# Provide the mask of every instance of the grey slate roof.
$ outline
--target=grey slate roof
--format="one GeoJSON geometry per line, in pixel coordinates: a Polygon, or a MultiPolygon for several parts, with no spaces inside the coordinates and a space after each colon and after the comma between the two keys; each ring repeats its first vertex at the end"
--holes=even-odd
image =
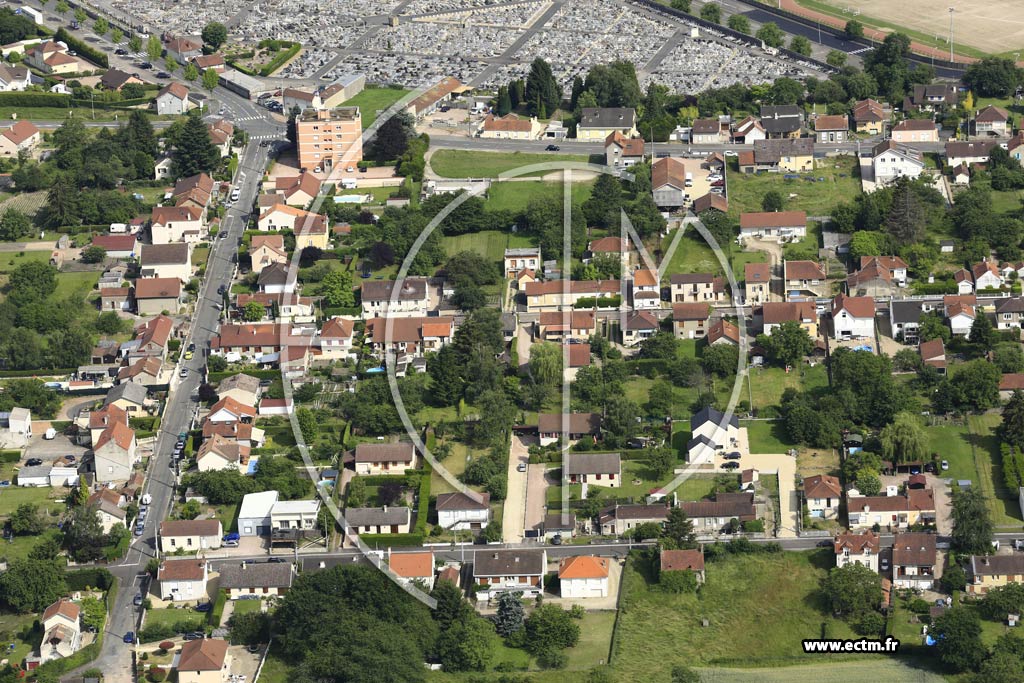
{"type": "Polygon", "coordinates": [[[771,134],[780,133],[790,133],[800,129],[803,118],[801,108],[795,105],[766,105],[761,107],[761,124],[765,131],[771,134]]]}
{"type": "Polygon", "coordinates": [[[478,494],[483,498],[478,502],[469,496],[461,492],[438,494],[436,501],[436,508],[438,511],[451,510],[482,510],[489,508],[490,497],[489,493],[478,494]]]}
{"type": "Polygon", "coordinates": [[[253,564],[230,564],[221,568],[219,584],[221,588],[229,589],[236,588],[290,588],[294,577],[293,565],[289,562],[279,563],[258,562],[253,564]]]}
{"type": "Polygon", "coordinates": [[[344,513],[345,520],[350,527],[398,525],[409,523],[411,515],[409,507],[387,507],[385,508],[347,508],[344,513]]]}
{"type": "Polygon", "coordinates": [[[143,385],[132,382],[126,382],[118,385],[110,389],[105,398],[103,405],[106,406],[122,398],[135,404],[142,405],[147,397],[147,388],[143,385]]]}
{"type": "Polygon", "coordinates": [[[568,453],[563,466],[564,474],[569,475],[620,473],[621,465],[620,453],[568,453]]]}
{"type": "Polygon", "coordinates": [[[628,128],[633,127],[636,121],[636,110],[631,108],[584,108],[581,115],[581,119],[577,126],[579,128],[628,128]]]}
{"type": "Polygon", "coordinates": [[[893,323],[918,323],[922,314],[921,301],[891,301],[891,314],[893,323]]]}
{"type": "Polygon", "coordinates": [[[491,550],[477,550],[474,555],[474,577],[481,577],[522,576],[527,575],[541,575],[545,573],[545,551],[537,549],[491,550]]]}
{"type": "Polygon", "coordinates": [[[730,415],[728,420],[726,420],[726,414],[709,406],[704,408],[692,416],[690,422],[692,431],[696,430],[696,428],[708,422],[712,422],[716,425],[726,423],[736,428],[740,427],[738,418],[734,413],[730,415]]]}

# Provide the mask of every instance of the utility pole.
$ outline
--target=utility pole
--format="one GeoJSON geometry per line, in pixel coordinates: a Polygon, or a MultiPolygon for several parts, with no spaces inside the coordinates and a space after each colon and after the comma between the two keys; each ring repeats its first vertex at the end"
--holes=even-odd
{"type": "Polygon", "coordinates": [[[954,60],[953,47],[953,20],[955,11],[954,7],[949,7],[948,9],[950,16],[949,44],[950,52],[950,60],[951,64],[954,60]]]}

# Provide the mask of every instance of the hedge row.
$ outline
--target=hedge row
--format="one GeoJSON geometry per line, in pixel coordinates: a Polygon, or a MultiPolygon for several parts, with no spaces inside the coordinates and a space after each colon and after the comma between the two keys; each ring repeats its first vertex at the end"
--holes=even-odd
{"type": "Polygon", "coordinates": [[[611,297],[584,297],[575,302],[573,307],[576,309],[602,308],[616,308],[620,307],[622,300],[621,294],[611,297]]]}
{"type": "Polygon", "coordinates": [[[101,51],[94,48],[87,43],[76,38],[70,34],[62,27],[54,34],[54,40],[66,43],[71,50],[77,51],[80,56],[95,64],[104,68],[109,68],[109,60],[107,55],[101,51]]]}
{"type": "Polygon", "coordinates": [[[4,450],[0,452],[0,464],[12,464],[18,462],[20,459],[21,455],[20,451],[14,450],[4,450]]]}
{"type": "Polygon", "coordinates": [[[297,54],[301,48],[301,44],[294,42],[286,50],[278,52],[273,59],[262,68],[259,73],[260,76],[267,77],[271,75],[297,54]]]}
{"type": "Polygon", "coordinates": [[[88,108],[92,107],[109,110],[114,109],[124,109],[133,108],[139,105],[150,104],[155,100],[155,95],[145,97],[128,99],[111,102],[97,102],[87,99],[76,99],[72,100],[73,107],[88,108]]]}
{"type": "Polygon", "coordinates": [[[218,590],[218,594],[213,607],[208,614],[207,623],[214,628],[219,628],[227,600],[227,590],[218,590]]]}
{"type": "Polygon", "coordinates": [[[1019,449],[1006,443],[1001,444],[1002,465],[1004,476],[1005,487],[1013,492],[1024,486],[1024,456],[1019,449]]]}
{"type": "Polygon", "coordinates": [[[357,316],[361,314],[361,308],[357,306],[353,307],[328,307],[323,309],[324,315],[329,317],[342,316],[357,316]]]}
{"type": "Polygon", "coordinates": [[[72,95],[63,94],[38,92],[2,92],[0,96],[0,106],[9,107],[36,107],[71,108],[72,95]]]}
{"type": "Polygon", "coordinates": [[[429,510],[429,505],[431,485],[431,471],[428,465],[423,474],[420,475],[418,495],[417,518],[414,530],[414,534],[420,536],[421,540],[427,534],[426,527],[429,510]]]}
{"type": "Polygon", "coordinates": [[[407,534],[366,534],[360,535],[360,539],[368,546],[373,548],[396,547],[423,546],[425,536],[420,533],[409,533],[407,534]]]}
{"type": "Polygon", "coordinates": [[[98,588],[103,590],[107,590],[113,585],[114,577],[106,568],[89,568],[66,572],[65,577],[69,590],[83,591],[89,588],[98,588]]]}
{"type": "MultiPolygon", "coordinates": [[[[15,378],[34,377],[41,376],[45,377],[69,375],[77,372],[77,368],[64,368],[48,369],[41,368],[39,369],[17,370],[6,370],[0,371],[0,378],[15,378]]],[[[0,95],[0,106],[4,106],[2,99],[2,95],[0,95]]]]}

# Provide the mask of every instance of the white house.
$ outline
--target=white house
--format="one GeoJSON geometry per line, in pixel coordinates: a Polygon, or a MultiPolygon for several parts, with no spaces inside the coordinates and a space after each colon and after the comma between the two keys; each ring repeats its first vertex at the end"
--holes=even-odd
{"type": "Polygon", "coordinates": [[[355,451],[354,460],[355,471],[357,475],[397,474],[403,474],[405,470],[413,468],[415,459],[415,450],[412,443],[406,442],[402,443],[366,443],[358,444],[355,451]]]}
{"type": "Polygon", "coordinates": [[[842,486],[836,477],[828,475],[816,475],[804,479],[803,484],[805,501],[808,508],[808,513],[810,517],[826,519],[834,519],[838,516],[840,504],[842,497],[842,486]]]}
{"type": "Polygon", "coordinates": [[[833,542],[836,561],[836,566],[840,568],[852,564],[860,564],[869,568],[873,571],[878,571],[879,565],[880,537],[872,531],[868,530],[859,534],[847,533],[837,535],[833,542]]]}
{"type": "Polygon", "coordinates": [[[82,640],[80,622],[81,611],[79,605],[65,598],[61,598],[47,607],[43,613],[40,621],[44,634],[40,643],[39,660],[42,663],[71,656],[80,649],[82,640]]]}
{"type": "Polygon", "coordinates": [[[320,333],[320,345],[322,358],[333,360],[340,359],[346,359],[352,351],[352,342],[354,327],[354,320],[335,317],[324,323],[320,333]]]}
{"type": "Polygon", "coordinates": [[[195,519],[193,520],[170,520],[161,522],[159,529],[161,551],[167,554],[171,554],[181,550],[188,552],[194,552],[220,548],[223,534],[223,529],[219,519],[195,519]]]}
{"type": "Polygon", "coordinates": [[[159,206],[152,209],[150,230],[152,244],[161,245],[184,241],[193,244],[200,241],[203,231],[202,210],[196,206],[159,206]]]}
{"type": "Polygon", "coordinates": [[[723,447],[729,445],[739,438],[739,418],[734,414],[727,415],[709,406],[702,409],[691,417],[691,438],[705,437],[711,440],[717,445],[723,447]]]}
{"type": "Polygon", "coordinates": [[[608,596],[608,583],[610,562],[609,558],[590,556],[574,556],[565,558],[560,561],[558,571],[560,594],[562,598],[574,599],[581,598],[602,598],[608,596]]]}
{"type": "Polygon", "coordinates": [[[875,303],[873,297],[855,297],[839,294],[833,299],[832,310],[834,339],[874,338],[875,322],[875,303]]]}
{"type": "Polygon", "coordinates": [[[279,495],[278,491],[271,490],[247,494],[243,497],[239,510],[238,521],[238,532],[240,536],[270,536],[272,526],[271,511],[278,501],[279,495]]]}
{"type": "Polygon", "coordinates": [[[547,565],[547,557],[545,548],[533,549],[514,549],[502,550],[489,548],[475,551],[473,559],[473,580],[475,584],[488,587],[477,592],[476,598],[486,600],[506,591],[522,592],[525,597],[531,597],[541,594],[543,587],[543,581],[547,565]]]}
{"type": "Polygon", "coordinates": [[[1003,282],[1002,277],[996,264],[990,261],[983,261],[972,266],[972,274],[974,279],[975,291],[986,289],[998,289],[1002,287],[1003,282]]]}
{"type": "Polygon", "coordinates": [[[504,251],[503,262],[505,276],[506,280],[515,278],[517,273],[522,270],[530,270],[537,272],[541,266],[541,253],[539,248],[535,247],[529,247],[525,248],[509,248],[504,251]]]}
{"type": "Polygon", "coordinates": [[[889,183],[900,177],[918,178],[925,167],[920,152],[910,147],[891,140],[886,140],[873,147],[872,160],[875,184],[884,184],[889,183]]]}
{"type": "Polygon", "coordinates": [[[969,334],[978,313],[976,307],[976,298],[973,294],[966,296],[944,296],[943,301],[944,312],[953,334],[959,336],[965,336],[969,334]]]}
{"type": "Polygon", "coordinates": [[[892,560],[893,584],[898,587],[930,590],[935,582],[936,546],[937,535],[931,533],[908,532],[896,534],[893,541],[892,560]]]}
{"type": "Polygon", "coordinates": [[[181,115],[186,113],[190,107],[188,88],[182,84],[174,82],[169,84],[160,90],[156,99],[156,113],[160,115],[181,115]]]}
{"type": "Polygon", "coordinates": [[[778,211],[774,212],[745,212],[740,215],[740,237],[745,239],[756,238],[764,238],[784,241],[802,238],[806,236],[807,218],[805,211],[778,211]]]}
{"type": "Polygon", "coordinates": [[[278,501],[271,507],[271,534],[276,537],[296,537],[318,533],[317,528],[320,509],[320,499],[306,500],[278,501]]]}
{"type": "Polygon", "coordinates": [[[206,598],[206,585],[208,578],[208,569],[206,560],[188,559],[165,559],[159,566],[157,577],[159,584],[159,594],[162,600],[175,602],[198,601],[206,598]]]}
{"type": "Polygon", "coordinates": [[[211,408],[207,418],[208,422],[215,423],[252,422],[256,415],[256,409],[251,405],[244,404],[229,395],[225,395],[216,403],[211,408]]]}
{"type": "Polygon", "coordinates": [[[462,492],[438,494],[436,501],[436,506],[439,526],[446,529],[461,530],[469,529],[474,530],[483,529],[490,521],[490,496],[486,493],[478,494],[480,501],[462,492]]]}
{"type": "Polygon", "coordinates": [[[220,569],[218,588],[227,592],[229,599],[236,600],[246,596],[255,596],[261,599],[268,597],[284,595],[291,588],[295,575],[294,565],[290,562],[261,562],[253,563],[239,562],[223,565],[220,569]]]}

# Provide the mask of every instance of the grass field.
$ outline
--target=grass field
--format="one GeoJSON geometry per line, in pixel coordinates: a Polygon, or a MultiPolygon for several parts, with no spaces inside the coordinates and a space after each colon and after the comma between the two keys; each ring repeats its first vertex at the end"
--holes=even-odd
{"type": "MultiPolygon", "coordinates": [[[[535,181],[503,182],[495,183],[487,190],[486,209],[494,211],[506,211],[519,212],[526,208],[527,204],[534,199],[550,196],[561,198],[563,191],[563,184],[559,182],[535,181]]],[[[573,183],[571,192],[574,204],[581,204],[589,198],[593,187],[593,182],[589,181],[573,183]]]]}
{"type": "MultiPolygon", "coordinates": [[[[673,665],[701,666],[713,664],[736,667],[781,666],[787,664],[820,662],[821,655],[804,655],[800,640],[820,637],[853,638],[849,625],[832,617],[825,608],[818,586],[833,562],[828,551],[772,555],[731,556],[707,565],[707,582],[699,595],[664,594],[653,581],[652,570],[642,559],[630,559],[623,576],[622,607],[613,662],[619,680],[667,681],[673,665]],[[708,627],[702,627],[701,619],[708,619],[708,627]]],[[[754,675],[743,680],[761,680],[754,675]]],[[[820,680],[838,680],[830,676],[820,680]]]]}
{"type": "Polygon", "coordinates": [[[787,180],[779,173],[745,174],[732,170],[727,176],[729,205],[729,215],[738,221],[740,213],[762,211],[761,202],[766,191],[775,190],[783,196],[785,210],[804,210],[808,216],[827,215],[837,203],[851,201],[861,190],[861,183],[856,168],[856,159],[850,155],[816,161],[817,165],[813,172],[802,173],[799,180],[787,180]],[[816,178],[814,183],[804,180],[804,176],[816,178]],[[826,178],[822,183],[817,178],[826,178]]]}
{"type": "MultiPolygon", "coordinates": [[[[945,5],[940,7],[932,0],[908,0],[902,3],[892,3],[885,0],[858,0],[854,4],[844,0],[797,0],[798,4],[847,20],[855,19],[865,25],[889,31],[900,31],[921,44],[948,52],[949,46],[950,17],[945,5]],[[855,16],[843,10],[853,6],[860,12],[855,16]]],[[[1006,22],[1008,17],[1015,17],[1020,6],[1018,0],[964,0],[955,7],[954,50],[959,54],[974,57],[982,57],[990,53],[1011,56],[1013,51],[1024,47],[1024,25],[1015,21],[1006,22]],[[1000,26],[999,30],[990,30],[992,26],[1000,26]]]]}
{"type": "Polygon", "coordinates": [[[38,618],[36,614],[28,614],[22,615],[5,613],[0,615],[0,646],[3,650],[3,658],[7,660],[12,664],[20,664],[28,654],[34,650],[42,639],[42,632],[33,630],[34,621],[38,618]]]}
{"type": "Polygon", "coordinates": [[[827,371],[823,363],[812,367],[802,364],[797,368],[787,373],[783,368],[771,367],[751,368],[748,376],[750,387],[750,393],[741,395],[741,400],[752,398],[752,408],[757,409],[780,405],[783,392],[789,388],[807,391],[827,386],[827,371]]]}
{"type": "Polygon", "coordinates": [[[15,209],[31,217],[35,216],[38,212],[46,203],[47,191],[32,192],[18,193],[3,200],[0,204],[0,214],[10,209],[15,209]]]}
{"type": "MultiPolygon", "coordinates": [[[[487,178],[528,165],[549,162],[574,162],[587,163],[590,158],[586,155],[554,154],[532,154],[519,152],[505,153],[440,149],[431,156],[429,165],[438,176],[454,178],[487,178]]],[[[528,174],[532,176],[543,175],[551,171],[528,174]]]]}
{"type": "Polygon", "coordinates": [[[741,427],[747,427],[751,453],[765,453],[770,454],[783,453],[797,445],[789,441],[782,423],[777,422],[750,420],[741,421],[741,427]]]}
{"type": "Polygon", "coordinates": [[[262,601],[258,600],[235,600],[233,603],[233,614],[243,614],[257,612],[261,611],[262,601]]]}
{"type": "Polygon", "coordinates": [[[715,668],[698,670],[704,683],[747,683],[754,680],[760,683],[820,683],[824,681],[841,681],[845,683],[877,683],[882,680],[888,683],[943,683],[946,679],[939,675],[928,672],[894,659],[877,659],[873,661],[849,662],[834,662],[791,667],[752,669],[715,668]]]}
{"type": "Polygon", "coordinates": [[[87,296],[95,287],[102,273],[98,271],[77,272],[69,273],[65,272],[59,273],[57,279],[57,288],[52,296],[55,298],[65,298],[74,293],[80,293],[87,296]]]}
{"type": "Polygon", "coordinates": [[[949,462],[950,468],[944,475],[955,479],[967,479],[973,481],[978,481],[978,473],[971,443],[973,438],[967,426],[938,424],[934,426],[928,426],[924,432],[927,439],[927,452],[929,456],[933,453],[938,453],[941,459],[945,459],[949,462]]]}
{"type": "Polygon", "coordinates": [[[399,100],[410,91],[397,88],[367,88],[340,106],[359,106],[362,124],[364,130],[374,123],[379,113],[386,109],[399,100]]]}
{"type": "Polygon", "coordinates": [[[497,231],[482,231],[482,232],[444,237],[442,241],[446,252],[451,255],[464,251],[475,251],[494,263],[502,263],[504,250],[511,247],[525,247],[532,246],[530,239],[524,236],[497,231]]]}
{"type": "Polygon", "coordinates": [[[974,448],[974,455],[978,476],[977,481],[987,499],[994,526],[1021,530],[1022,516],[1016,492],[1005,489],[999,451],[999,439],[996,431],[1001,421],[1000,415],[987,414],[967,417],[974,448]]]}
{"type": "Polygon", "coordinates": [[[181,622],[187,621],[195,625],[194,628],[199,629],[205,620],[205,615],[189,609],[167,608],[155,608],[146,611],[145,626],[159,625],[174,626],[181,622]]]}

